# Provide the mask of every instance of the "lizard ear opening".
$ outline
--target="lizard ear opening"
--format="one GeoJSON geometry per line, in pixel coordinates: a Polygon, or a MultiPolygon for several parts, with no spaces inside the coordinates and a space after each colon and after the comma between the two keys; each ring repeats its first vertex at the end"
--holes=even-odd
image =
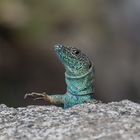
{"type": "Polygon", "coordinates": [[[90,69],[92,65],[90,61],[89,68],[90,69]]]}

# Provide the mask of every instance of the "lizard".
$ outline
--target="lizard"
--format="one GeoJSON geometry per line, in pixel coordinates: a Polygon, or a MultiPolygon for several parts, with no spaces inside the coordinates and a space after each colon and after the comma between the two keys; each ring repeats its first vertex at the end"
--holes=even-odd
{"type": "Polygon", "coordinates": [[[59,94],[54,95],[46,94],[45,92],[41,93],[31,92],[33,93],[26,93],[24,97],[25,98],[27,98],[27,96],[31,96],[35,99],[33,100],[37,100],[39,99],[44,100],[51,104],[58,105],[63,105],[64,109],[69,108],[77,104],[81,104],[81,103],[94,101],[93,96],[95,92],[95,77],[94,79],[95,73],[95,69],[93,64],[87,55],[80,50],[80,49],[73,47],[66,46],[59,44],[54,46],[54,49],[57,55],[64,66],[65,70],[65,81],[67,86],[67,90],[65,94],[59,94]]]}

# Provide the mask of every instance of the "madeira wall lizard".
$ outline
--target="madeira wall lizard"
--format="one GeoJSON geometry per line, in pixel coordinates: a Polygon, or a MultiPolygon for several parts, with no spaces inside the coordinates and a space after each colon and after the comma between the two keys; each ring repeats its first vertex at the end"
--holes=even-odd
{"type": "Polygon", "coordinates": [[[89,102],[93,101],[93,95],[95,91],[94,75],[95,73],[94,65],[92,63],[85,53],[84,53],[80,50],[74,47],[68,47],[61,45],[55,45],[55,51],[65,68],[65,79],[67,87],[67,91],[65,94],[61,95],[49,95],[45,93],[38,93],[34,92],[26,94],[24,98],[28,97],[26,96],[30,96],[34,97],[35,100],[40,99],[42,99],[48,102],[48,103],[58,105],[63,104],[65,109],[73,106],[77,104],[80,104],[85,102],[89,102]]]}

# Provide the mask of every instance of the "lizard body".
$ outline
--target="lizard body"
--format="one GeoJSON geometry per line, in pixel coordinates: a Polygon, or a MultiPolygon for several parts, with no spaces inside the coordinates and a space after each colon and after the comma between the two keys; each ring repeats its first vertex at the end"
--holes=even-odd
{"type": "Polygon", "coordinates": [[[35,101],[37,99],[42,99],[48,102],[49,103],[58,105],[63,104],[64,104],[64,108],[68,108],[73,106],[77,104],[81,104],[81,103],[93,101],[93,94],[95,89],[94,84],[94,66],[86,55],[78,49],[73,47],[66,47],[62,45],[56,45],[55,47],[55,51],[65,68],[65,79],[67,87],[67,91],[65,94],[61,95],[49,95],[45,93],[33,93],[27,94],[26,93],[25,98],[28,96],[32,96],[35,97],[35,101]]]}

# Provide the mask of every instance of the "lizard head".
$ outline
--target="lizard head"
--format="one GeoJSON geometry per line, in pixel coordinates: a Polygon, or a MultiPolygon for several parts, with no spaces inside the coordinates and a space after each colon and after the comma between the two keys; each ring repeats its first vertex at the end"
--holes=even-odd
{"type": "Polygon", "coordinates": [[[77,76],[85,73],[90,69],[92,65],[91,62],[87,56],[80,50],[74,47],[68,47],[61,45],[55,45],[55,51],[58,56],[60,59],[62,63],[65,67],[66,71],[66,73],[73,76],[77,76]]]}

